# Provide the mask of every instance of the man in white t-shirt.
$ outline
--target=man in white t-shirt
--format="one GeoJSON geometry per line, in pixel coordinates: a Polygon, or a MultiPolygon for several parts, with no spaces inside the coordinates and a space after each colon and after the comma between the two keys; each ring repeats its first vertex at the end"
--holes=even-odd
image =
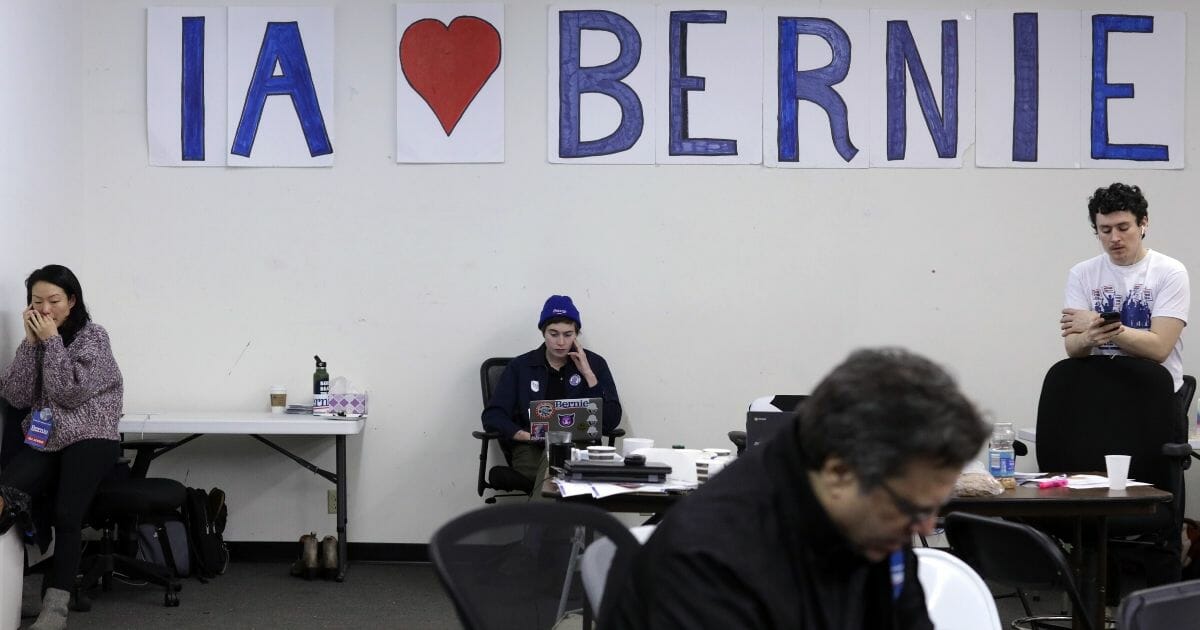
{"type": "Polygon", "coordinates": [[[1108,187],[1097,189],[1088,204],[1090,222],[1105,253],[1074,265],[1069,273],[1065,293],[1065,304],[1060,321],[1067,355],[1080,358],[1092,354],[1136,356],[1160,362],[1171,373],[1176,391],[1182,386],[1181,334],[1186,324],[1190,302],[1190,286],[1186,268],[1178,261],[1144,246],[1148,225],[1148,203],[1137,186],[1115,183],[1108,187]],[[1119,319],[1107,321],[1100,313],[1119,313],[1119,319]]]}

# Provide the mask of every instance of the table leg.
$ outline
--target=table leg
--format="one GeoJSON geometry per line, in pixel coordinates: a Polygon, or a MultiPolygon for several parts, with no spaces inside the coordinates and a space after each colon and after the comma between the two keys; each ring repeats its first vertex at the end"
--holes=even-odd
{"type": "Polygon", "coordinates": [[[1093,607],[1093,627],[1099,630],[1105,628],[1106,607],[1107,595],[1107,522],[1105,517],[1097,517],[1096,522],[1096,535],[1098,548],[1095,557],[1098,565],[1094,574],[1096,581],[1095,592],[1096,600],[1093,607]]]}
{"type": "Polygon", "coordinates": [[[344,581],[348,564],[347,553],[348,542],[347,537],[347,481],[346,458],[346,440],[344,435],[336,435],[336,464],[337,478],[336,482],[337,508],[338,556],[338,569],[336,577],[336,581],[340,582],[344,581]]]}

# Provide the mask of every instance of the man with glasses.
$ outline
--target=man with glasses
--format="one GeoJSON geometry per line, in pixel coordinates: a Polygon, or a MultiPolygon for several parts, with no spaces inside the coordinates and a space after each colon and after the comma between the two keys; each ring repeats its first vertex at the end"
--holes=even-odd
{"type": "Polygon", "coordinates": [[[798,419],[761,447],[751,450],[690,496],[675,504],[640,553],[607,622],[613,628],[931,629],[911,547],[913,534],[931,534],[937,513],[948,498],[964,463],[976,456],[990,430],[947,373],[929,360],[899,349],[858,350],[828,375],[799,409],[798,419]]]}

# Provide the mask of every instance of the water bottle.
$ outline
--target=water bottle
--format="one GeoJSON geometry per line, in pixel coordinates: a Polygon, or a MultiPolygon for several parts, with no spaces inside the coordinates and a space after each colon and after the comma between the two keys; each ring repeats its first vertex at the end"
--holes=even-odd
{"type": "Polygon", "coordinates": [[[327,414],[329,411],[329,375],[326,368],[327,364],[316,355],[313,355],[317,365],[313,375],[313,414],[327,414]]]}
{"type": "Polygon", "coordinates": [[[1012,423],[995,423],[993,433],[988,452],[989,470],[992,476],[999,480],[1015,478],[1015,454],[1013,446],[1015,433],[1012,423]]]}

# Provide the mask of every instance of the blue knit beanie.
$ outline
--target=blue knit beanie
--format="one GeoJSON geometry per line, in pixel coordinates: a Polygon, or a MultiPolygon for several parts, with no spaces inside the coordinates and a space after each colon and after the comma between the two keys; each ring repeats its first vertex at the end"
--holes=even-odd
{"type": "Polygon", "coordinates": [[[557,317],[565,317],[573,320],[580,329],[582,325],[579,313],[569,296],[563,295],[552,295],[546,301],[542,309],[538,324],[539,330],[543,330],[548,320],[557,317]]]}

